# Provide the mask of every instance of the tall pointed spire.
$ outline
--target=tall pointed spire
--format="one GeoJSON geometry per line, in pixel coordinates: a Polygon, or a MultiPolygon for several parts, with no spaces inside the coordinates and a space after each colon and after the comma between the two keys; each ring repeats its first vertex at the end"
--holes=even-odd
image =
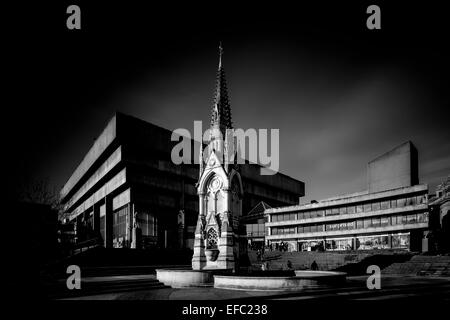
{"type": "Polygon", "coordinates": [[[222,137],[226,137],[225,136],[226,129],[232,128],[231,113],[231,109],[229,101],[226,82],[225,73],[223,66],[223,48],[221,42],[219,45],[219,62],[216,80],[216,86],[213,105],[211,117],[211,129],[219,129],[222,134],[222,137]]]}
{"type": "Polygon", "coordinates": [[[223,43],[219,42],[219,70],[221,69],[222,65],[222,59],[223,51],[222,44],[223,43]]]}

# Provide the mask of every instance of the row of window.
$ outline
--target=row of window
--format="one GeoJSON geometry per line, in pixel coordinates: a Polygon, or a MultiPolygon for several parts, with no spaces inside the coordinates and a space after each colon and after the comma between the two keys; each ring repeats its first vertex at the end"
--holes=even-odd
{"type": "MultiPolygon", "coordinates": [[[[113,241],[118,242],[121,238],[125,238],[126,236],[127,219],[129,215],[129,206],[125,206],[120,209],[113,211],[113,241]]],[[[141,230],[141,236],[157,236],[157,220],[155,216],[151,214],[144,212],[139,212],[136,218],[138,225],[141,230]]],[[[103,239],[105,239],[105,215],[100,217],[100,233],[103,239]]],[[[87,220],[87,225],[92,228],[92,215],[87,220]]]]}
{"type": "Polygon", "coordinates": [[[389,241],[389,235],[362,236],[355,238],[327,239],[325,241],[316,239],[296,242],[290,241],[286,242],[288,245],[289,251],[310,251],[323,250],[323,249],[332,251],[357,250],[390,249],[388,248],[401,249],[409,249],[410,245],[410,233],[404,233],[402,234],[392,234],[389,241]]]}
{"type": "Polygon", "coordinates": [[[261,237],[265,236],[265,227],[264,223],[259,223],[261,224],[246,224],[246,228],[247,236],[261,237]]]}
{"type": "Polygon", "coordinates": [[[394,225],[399,225],[421,223],[428,223],[428,212],[423,213],[417,213],[405,215],[395,215],[387,217],[373,217],[351,221],[327,224],[311,224],[299,226],[277,227],[271,227],[271,235],[280,235],[287,234],[304,233],[328,231],[339,231],[370,228],[383,227],[394,225]]]}
{"type": "Polygon", "coordinates": [[[375,202],[354,204],[356,205],[345,206],[323,209],[312,210],[293,213],[275,214],[271,216],[271,222],[287,221],[300,220],[328,216],[351,214],[367,212],[390,209],[391,208],[403,207],[412,205],[427,204],[427,198],[425,194],[421,195],[401,198],[375,202]]]}

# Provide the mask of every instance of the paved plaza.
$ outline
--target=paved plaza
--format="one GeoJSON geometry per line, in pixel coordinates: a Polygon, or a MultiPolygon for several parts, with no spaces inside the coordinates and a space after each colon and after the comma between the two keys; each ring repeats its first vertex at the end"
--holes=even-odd
{"type": "Polygon", "coordinates": [[[381,281],[381,290],[368,290],[366,284],[367,277],[363,276],[353,277],[348,277],[347,283],[343,286],[338,288],[324,288],[308,289],[296,292],[264,291],[247,291],[216,289],[212,287],[179,289],[167,287],[157,287],[149,285],[148,289],[141,285],[138,289],[131,285],[127,288],[127,284],[143,281],[150,283],[156,280],[154,275],[137,275],[133,276],[97,277],[83,279],[82,288],[77,297],[66,297],[62,299],[77,300],[243,300],[255,299],[278,300],[307,300],[311,301],[320,300],[382,300],[427,299],[450,302],[450,277],[429,277],[407,276],[383,275],[381,281]],[[99,294],[82,295],[84,285],[104,284],[108,283],[122,282],[126,283],[118,291],[99,294]]]}

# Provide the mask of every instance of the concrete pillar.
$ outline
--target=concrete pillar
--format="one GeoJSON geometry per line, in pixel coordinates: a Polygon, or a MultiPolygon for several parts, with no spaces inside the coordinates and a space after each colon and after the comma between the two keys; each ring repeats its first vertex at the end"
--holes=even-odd
{"type": "Polygon", "coordinates": [[[100,235],[100,203],[98,203],[93,205],[93,227],[94,235],[99,237],[100,235]]]}
{"type": "Polygon", "coordinates": [[[132,204],[131,202],[128,204],[129,208],[129,213],[127,219],[127,241],[129,248],[132,248],[133,246],[133,235],[134,215],[134,204],[132,204]]]}
{"type": "Polygon", "coordinates": [[[164,231],[164,248],[167,249],[168,247],[168,231],[166,228],[164,231]]]}
{"type": "Polygon", "coordinates": [[[113,244],[113,216],[112,201],[112,197],[110,196],[106,196],[105,199],[105,247],[108,248],[112,248],[113,244]]]}
{"type": "Polygon", "coordinates": [[[82,218],[83,214],[79,214],[75,219],[76,220],[75,225],[76,241],[77,242],[81,242],[82,232],[82,218]]]}

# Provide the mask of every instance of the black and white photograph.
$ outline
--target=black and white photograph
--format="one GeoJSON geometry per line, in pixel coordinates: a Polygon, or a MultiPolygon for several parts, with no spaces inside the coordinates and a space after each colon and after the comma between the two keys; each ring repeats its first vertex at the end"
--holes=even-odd
{"type": "Polygon", "coordinates": [[[13,243],[7,245],[24,260],[22,278],[15,288],[28,301],[84,315],[84,306],[96,307],[100,317],[107,308],[115,318],[115,310],[136,310],[148,318],[184,319],[235,318],[282,319],[286,316],[325,318],[363,317],[364,313],[349,311],[360,306],[381,314],[389,304],[403,316],[438,310],[450,302],[450,62],[448,12],[440,2],[337,1],[323,2],[190,1],[170,2],[63,0],[20,4],[21,18],[9,26],[11,46],[18,53],[7,63],[14,68],[14,98],[4,112],[6,132],[8,203],[14,205],[13,243]]]}

